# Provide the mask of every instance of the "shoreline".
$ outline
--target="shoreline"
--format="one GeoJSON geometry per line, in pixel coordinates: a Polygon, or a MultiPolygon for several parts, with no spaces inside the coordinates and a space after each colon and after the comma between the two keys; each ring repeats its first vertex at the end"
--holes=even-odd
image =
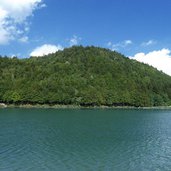
{"type": "Polygon", "coordinates": [[[36,109],[36,108],[43,109],[163,109],[168,110],[166,109],[171,109],[171,106],[159,106],[147,107],[143,107],[127,106],[107,106],[103,105],[99,106],[89,106],[73,105],[62,105],[56,104],[56,105],[40,104],[34,104],[36,105],[26,104],[18,105],[14,104],[10,104],[0,103],[0,109],[9,108],[21,108],[36,109]]]}

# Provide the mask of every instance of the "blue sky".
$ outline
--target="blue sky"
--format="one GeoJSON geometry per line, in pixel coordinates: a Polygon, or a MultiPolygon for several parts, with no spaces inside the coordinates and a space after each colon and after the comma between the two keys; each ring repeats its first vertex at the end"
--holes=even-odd
{"type": "Polygon", "coordinates": [[[92,45],[99,46],[116,50],[128,56],[135,57],[136,54],[142,53],[146,56],[149,52],[159,51],[160,53],[163,48],[168,50],[166,54],[170,59],[171,39],[171,0],[21,0],[1,0],[0,5],[0,54],[10,56],[16,55],[21,58],[28,57],[37,49],[43,46],[50,51],[51,46],[56,46],[56,50],[74,45],[92,45]]]}

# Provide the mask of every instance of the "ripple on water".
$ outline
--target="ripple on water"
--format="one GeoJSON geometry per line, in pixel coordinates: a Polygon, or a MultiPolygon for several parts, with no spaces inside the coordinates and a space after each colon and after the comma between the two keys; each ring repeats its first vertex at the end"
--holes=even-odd
{"type": "Polygon", "coordinates": [[[12,111],[15,112],[15,118],[10,110],[9,115],[7,109],[5,114],[0,110],[0,170],[4,171],[23,170],[31,170],[35,171],[44,170],[76,171],[113,170],[125,171],[144,170],[150,171],[153,170],[170,171],[171,165],[171,111],[158,111],[128,110],[30,110],[25,112],[28,113],[24,115],[23,110],[16,109],[12,111]]]}

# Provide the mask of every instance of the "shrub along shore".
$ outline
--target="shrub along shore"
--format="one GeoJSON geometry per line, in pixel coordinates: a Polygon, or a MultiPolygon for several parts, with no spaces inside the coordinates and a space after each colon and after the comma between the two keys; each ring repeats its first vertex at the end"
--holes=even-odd
{"type": "Polygon", "coordinates": [[[88,106],[72,105],[62,105],[56,104],[56,105],[40,104],[33,104],[35,105],[27,104],[8,104],[0,103],[0,108],[30,108],[30,109],[34,108],[51,109],[171,109],[171,106],[163,106],[147,107],[143,107],[127,106],[107,106],[103,105],[99,106],[88,106]]]}

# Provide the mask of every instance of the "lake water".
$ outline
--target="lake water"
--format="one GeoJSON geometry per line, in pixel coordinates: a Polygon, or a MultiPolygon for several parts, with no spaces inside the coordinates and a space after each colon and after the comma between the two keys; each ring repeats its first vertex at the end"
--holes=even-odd
{"type": "Polygon", "coordinates": [[[155,110],[111,109],[0,109],[0,171],[171,171],[171,110],[155,110]]]}

